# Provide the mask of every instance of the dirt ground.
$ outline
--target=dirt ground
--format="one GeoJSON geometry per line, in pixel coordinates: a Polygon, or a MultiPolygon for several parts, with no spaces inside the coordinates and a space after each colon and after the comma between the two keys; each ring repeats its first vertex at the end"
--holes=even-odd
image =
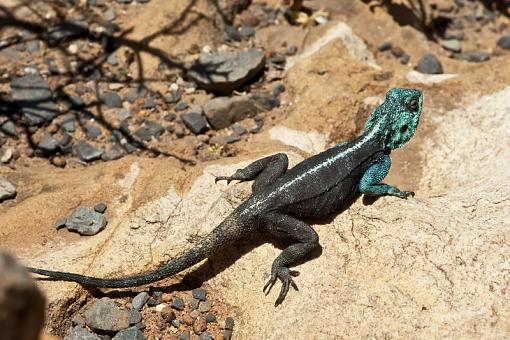
{"type": "MultiPolygon", "coordinates": [[[[491,53],[490,60],[476,63],[451,58],[432,33],[422,31],[414,21],[404,22],[399,1],[391,8],[357,1],[331,0],[304,1],[308,10],[328,12],[328,22],[322,25],[291,25],[281,13],[273,24],[257,28],[252,38],[238,42],[225,42],[219,21],[225,13],[214,0],[153,1],[125,6],[107,1],[101,13],[115,7],[121,32],[127,43],[116,50],[121,62],[137,49],[142,53],[129,67],[133,83],[142,82],[150,90],[165,95],[172,80],[193,62],[205,45],[217,49],[226,44],[229,49],[263,48],[269,58],[296,45],[297,53],[287,58],[285,69],[267,66],[265,77],[252,88],[267,91],[280,82],[285,88],[278,107],[262,114],[265,125],[259,133],[247,134],[234,144],[228,144],[219,155],[201,136],[186,132],[183,138],[168,135],[148,143],[161,153],[143,149],[114,161],[87,163],[67,154],[65,168],[56,167],[52,158],[29,156],[30,138],[37,140],[52,123],[26,137],[7,140],[2,149],[13,148],[18,152],[11,162],[0,166],[0,174],[17,186],[17,198],[0,203],[0,245],[27,265],[111,277],[140,273],[176,256],[209,231],[250,194],[249,184],[232,185],[214,184],[214,176],[227,174],[261,156],[279,152],[288,152],[292,164],[329,146],[359,135],[369,114],[392,87],[414,87],[423,90],[425,101],[420,127],[408,146],[392,154],[392,168],[386,182],[417,193],[414,199],[383,198],[369,205],[359,201],[329,224],[317,226],[323,250],[309,261],[297,266],[299,291],[291,291],[284,305],[275,310],[273,304],[278,288],[266,296],[261,292],[273,259],[283,247],[262,237],[245,239],[192,269],[149,287],[162,290],[170,300],[176,296],[191,299],[191,288],[206,287],[219,322],[207,329],[221,339],[223,321],[230,316],[236,321],[233,339],[307,338],[312,339],[363,338],[507,338],[510,333],[508,283],[508,243],[510,176],[506,162],[509,147],[510,51],[498,47],[495,42],[510,31],[510,18],[494,10],[495,19],[463,20],[470,9],[474,14],[482,4],[468,0],[463,8],[448,11],[451,1],[429,1],[432,16],[446,15],[463,22],[462,51],[479,50],[491,53]],[[53,228],[56,221],[80,206],[93,206],[101,201],[107,203],[107,229],[91,237],[53,228]],[[426,52],[437,56],[450,79],[429,84],[413,82],[409,75],[426,52]],[[405,65],[391,52],[378,49],[384,41],[393,43],[411,57],[405,65]],[[161,68],[161,55],[176,68],[161,68]],[[178,159],[193,160],[194,166],[178,159]],[[282,135],[282,126],[291,132],[282,135]]],[[[45,334],[62,339],[75,323],[71,321],[87,304],[106,295],[125,305],[146,286],[130,291],[92,291],[71,283],[39,281],[49,301],[45,334]]],[[[65,62],[65,53],[44,47],[36,52],[14,50],[0,51],[1,72],[11,76],[51,55],[65,62]]],[[[148,309],[144,315],[147,339],[176,339],[184,329],[159,327],[158,315],[148,309]]],[[[140,100],[131,106],[134,118],[161,119],[171,108],[143,111],[140,100]]],[[[34,15],[32,9],[13,0],[1,5],[18,18],[34,15]]],[[[72,93],[88,79],[49,77],[50,87],[74,79],[63,87],[72,93]]],[[[182,95],[190,105],[204,103],[215,95],[200,90],[182,95]]],[[[284,2],[255,0],[247,10],[254,12],[261,5],[281,10],[284,2]]],[[[58,7],[35,4],[48,17],[59,17],[58,7]]],[[[13,26],[0,30],[4,39],[20,28],[13,26]]],[[[94,41],[87,52],[91,58],[101,45],[94,41]]],[[[234,16],[232,25],[241,25],[245,11],[234,16]]],[[[105,109],[104,117],[115,117],[120,109],[105,109]]],[[[1,93],[10,93],[8,81],[0,83],[1,93]]],[[[231,130],[210,132],[206,140],[231,130]]],[[[107,145],[105,135],[93,145],[107,145]]],[[[247,126],[254,123],[250,118],[240,122],[247,126]]],[[[98,85],[107,88],[112,81],[104,81],[98,85]]]]}

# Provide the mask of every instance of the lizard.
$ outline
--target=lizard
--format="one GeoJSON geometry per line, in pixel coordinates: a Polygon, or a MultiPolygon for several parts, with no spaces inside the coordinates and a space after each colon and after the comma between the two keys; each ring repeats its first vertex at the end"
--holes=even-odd
{"type": "Polygon", "coordinates": [[[204,260],[224,246],[232,243],[244,235],[256,231],[262,231],[281,238],[292,240],[292,244],[283,249],[272,263],[270,278],[262,289],[267,295],[278,279],[282,284],[275,306],[282,303],[291,287],[298,290],[294,278],[299,273],[290,269],[291,265],[303,260],[313,250],[319,247],[318,233],[306,221],[313,219],[323,219],[339,213],[344,205],[362,194],[375,197],[386,195],[402,198],[414,196],[414,192],[401,190],[394,186],[382,183],[391,166],[391,151],[401,147],[409,141],[417,129],[423,105],[423,96],[421,90],[406,88],[394,88],[387,91],[385,101],[372,112],[365,124],[363,133],[353,140],[338,144],[301,162],[288,170],[288,156],[282,152],[256,160],[244,168],[236,170],[232,176],[217,176],[214,181],[253,181],[251,195],[206,236],[196,243],[190,250],[149,272],[121,278],[99,278],[73,273],[27,267],[28,271],[55,279],[76,282],[86,286],[110,288],[126,288],[155,282],[176,274],[204,260]]]}

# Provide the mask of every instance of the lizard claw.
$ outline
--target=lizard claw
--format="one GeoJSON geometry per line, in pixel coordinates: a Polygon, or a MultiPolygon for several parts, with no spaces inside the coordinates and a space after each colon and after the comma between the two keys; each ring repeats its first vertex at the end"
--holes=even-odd
{"type": "Polygon", "coordinates": [[[286,296],[291,286],[296,290],[299,290],[296,284],[292,278],[299,275],[299,271],[292,271],[285,267],[281,267],[273,271],[271,277],[263,288],[263,292],[267,295],[275,284],[277,278],[282,281],[282,287],[278,296],[275,302],[275,307],[282,303],[286,296]]]}
{"type": "Polygon", "coordinates": [[[402,198],[406,198],[410,196],[413,197],[415,196],[415,193],[412,191],[403,191],[401,196],[402,198]]]}
{"type": "Polygon", "coordinates": [[[216,183],[222,180],[226,180],[227,182],[227,186],[232,180],[232,178],[231,177],[223,176],[219,176],[215,177],[215,183],[216,183]]]}

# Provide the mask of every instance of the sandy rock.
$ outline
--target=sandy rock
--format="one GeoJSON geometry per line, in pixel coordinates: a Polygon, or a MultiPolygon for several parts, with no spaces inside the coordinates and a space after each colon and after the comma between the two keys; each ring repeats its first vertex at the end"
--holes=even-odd
{"type": "Polygon", "coordinates": [[[0,321],[1,339],[6,340],[37,340],[42,329],[44,320],[45,298],[32,280],[27,272],[8,255],[4,252],[0,252],[0,321]]]}

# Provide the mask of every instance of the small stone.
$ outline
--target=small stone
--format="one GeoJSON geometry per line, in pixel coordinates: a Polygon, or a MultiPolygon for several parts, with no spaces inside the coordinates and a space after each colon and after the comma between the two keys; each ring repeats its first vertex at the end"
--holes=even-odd
{"type": "Polygon", "coordinates": [[[510,50],[510,34],[508,35],[506,35],[498,39],[497,44],[499,47],[505,49],[510,50]]]}
{"type": "Polygon", "coordinates": [[[138,310],[132,309],[129,312],[129,323],[132,325],[134,325],[138,323],[142,320],[142,316],[140,312],[138,310]]]}
{"type": "Polygon", "coordinates": [[[122,308],[118,307],[112,299],[104,297],[95,301],[87,307],[84,313],[86,324],[94,330],[102,332],[117,332],[125,329],[129,327],[129,312],[122,308]]]}
{"type": "Polygon", "coordinates": [[[133,309],[137,310],[141,310],[149,298],[149,294],[146,292],[141,292],[134,297],[132,301],[132,305],[133,309]]]}
{"type": "Polygon", "coordinates": [[[199,300],[195,298],[191,298],[191,300],[189,302],[189,306],[191,310],[196,310],[198,307],[200,300],[199,300]]]}
{"type": "Polygon", "coordinates": [[[212,301],[203,301],[201,302],[200,302],[198,310],[203,313],[210,311],[212,307],[212,301]]]}
{"type": "Polygon", "coordinates": [[[470,62],[482,62],[486,61],[490,59],[490,54],[486,52],[480,51],[469,51],[471,52],[454,53],[453,56],[454,59],[462,60],[470,62]]]}
{"type": "Polygon", "coordinates": [[[254,36],[256,32],[254,28],[250,26],[245,26],[241,27],[240,31],[239,31],[243,39],[248,39],[254,36]]]}
{"type": "Polygon", "coordinates": [[[424,55],[421,58],[418,62],[416,69],[419,72],[426,74],[442,74],[443,70],[442,66],[440,62],[435,55],[428,53],[424,55]]]}
{"type": "Polygon", "coordinates": [[[405,65],[409,62],[410,58],[410,57],[411,56],[406,53],[404,53],[400,58],[400,60],[401,64],[405,65]]]}
{"type": "Polygon", "coordinates": [[[180,92],[176,90],[177,91],[172,91],[165,95],[164,98],[165,102],[169,104],[171,104],[179,102],[181,99],[181,94],[180,92]]]}
{"type": "Polygon", "coordinates": [[[115,145],[113,147],[107,150],[101,155],[101,159],[104,161],[110,161],[114,160],[119,159],[123,156],[123,152],[121,148],[119,146],[115,145]]]}
{"type": "Polygon", "coordinates": [[[378,51],[382,52],[386,51],[391,50],[393,46],[391,42],[384,42],[378,47],[378,51]]]}
{"type": "Polygon", "coordinates": [[[175,312],[169,307],[165,305],[165,306],[161,311],[161,315],[166,322],[172,322],[176,317],[175,312]]]}
{"type": "Polygon", "coordinates": [[[241,136],[239,135],[243,135],[248,132],[247,131],[245,128],[238,123],[234,123],[231,127],[234,133],[235,134],[241,136]]]}
{"type": "Polygon", "coordinates": [[[201,301],[205,301],[207,296],[207,293],[205,289],[201,288],[197,288],[192,290],[192,294],[194,298],[199,300],[201,301]]]}
{"type": "Polygon", "coordinates": [[[5,164],[8,163],[9,163],[13,156],[13,152],[12,148],[8,148],[2,153],[1,149],[0,152],[0,162],[5,164]]]}
{"type": "Polygon", "coordinates": [[[102,214],[106,211],[107,207],[108,206],[104,203],[103,202],[96,204],[94,207],[94,211],[95,211],[102,214]]]}
{"type": "Polygon", "coordinates": [[[181,117],[183,122],[186,126],[191,131],[195,134],[200,134],[206,132],[208,129],[207,122],[202,114],[197,112],[191,112],[189,113],[183,114],[181,117]]]}
{"type": "Polygon", "coordinates": [[[281,93],[285,92],[285,87],[284,85],[280,83],[281,84],[277,84],[273,87],[272,94],[273,96],[278,97],[281,93]]]}
{"type": "Polygon", "coordinates": [[[159,124],[159,123],[152,121],[146,121],[145,124],[145,126],[148,130],[150,134],[151,135],[157,138],[159,138],[165,131],[164,127],[159,124]]]}
{"type": "Polygon", "coordinates": [[[115,92],[105,92],[99,95],[99,97],[102,103],[111,108],[122,108],[122,100],[120,96],[115,92]]]}
{"type": "Polygon", "coordinates": [[[403,49],[397,46],[395,46],[391,48],[391,52],[394,57],[399,58],[405,53],[403,49]]]}
{"type": "Polygon", "coordinates": [[[95,148],[86,142],[80,141],[74,145],[74,150],[79,158],[83,161],[88,162],[101,158],[101,156],[103,152],[102,151],[95,148]]]}
{"type": "Polygon", "coordinates": [[[455,30],[447,29],[444,35],[444,39],[450,39],[463,40],[465,36],[465,35],[464,31],[460,30],[455,30]]]}
{"type": "Polygon", "coordinates": [[[229,330],[233,330],[234,328],[234,319],[231,317],[227,317],[225,321],[225,324],[224,329],[229,330]]]}
{"type": "Polygon", "coordinates": [[[205,331],[204,332],[200,334],[199,340],[214,340],[214,338],[205,331]]]}
{"type": "Polygon", "coordinates": [[[18,136],[16,128],[16,126],[12,120],[8,119],[1,124],[0,125],[0,131],[12,137],[16,137],[18,136]]]}
{"type": "Polygon", "coordinates": [[[177,126],[176,128],[175,126],[174,133],[177,138],[182,138],[186,135],[185,134],[184,130],[182,126],[177,126]]]}
{"type": "Polygon", "coordinates": [[[170,113],[166,114],[163,118],[165,121],[169,121],[170,122],[175,120],[177,116],[176,115],[172,113],[170,113]]]}
{"type": "Polygon", "coordinates": [[[189,106],[186,102],[182,102],[182,101],[177,104],[176,104],[174,108],[177,112],[186,110],[189,106]]]}
{"type": "Polygon", "coordinates": [[[160,312],[165,308],[167,308],[167,305],[163,303],[161,303],[155,306],[155,310],[158,312],[160,312]]]}
{"type": "Polygon", "coordinates": [[[443,48],[450,51],[455,52],[460,52],[461,50],[461,45],[459,40],[453,39],[449,39],[447,40],[442,40],[440,43],[443,48]]]}
{"type": "Polygon", "coordinates": [[[192,317],[187,314],[184,314],[182,317],[182,322],[187,325],[190,326],[192,325],[194,321],[192,317]]]}
{"type": "Polygon", "coordinates": [[[236,41],[240,41],[242,40],[242,36],[238,29],[235,27],[229,25],[225,25],[224,30],[227,37],[227,40],[236,41]]]}
{"type": "Polygon", "coordinates": [[[114,53],[110,54],[107,58],[107,63],[113,66],[117,66],[118,64],[118,60],[115,54],[116,53],[114,53]]]}
{"type": "Polygon", "coordinates": [[[181,311],[184,310],[185,306],[184,301],[182,298],[178,297],[174,299],[171,304],[171,308],[181,311]]]}
{"type": "Polygon", "coordinates": [[[156,105],[153,98],[147,98],[149,99],[145,100],[141,108],[144,109],[148,109],[146,110],[152,109],[156,107],[156,105]]]}
{"type": "Polygon", "coordinates": [[[216,322],[217,320],[216,316],[212,313],[208,313],[205,318],[206,322],[209,323],[216,322]]]}
{"type": "Polygon", "coordinates": [[[38,51],[40,49],[40,45],[38,40],[31,40],[33,41],[29,41],[25,44],[27,52],[33,53],[38,51]]]}
{"type": "Polygon", "coordinates": [[[53,153],[57,151],[59,147],[59,144],[50,133],[44,133],[39,142],[37,146],[37,147],[45,153],[53,153]]]}
{"type": "Polygon", "coordinates": [[[241,13],[241,20],[242,24],[246,26],[255,27],[259,25],[260,21],[258,17],[250,11],[248,10],[246,10],[241,13]]]}
{"type": "Polygon", "coordinates": [[[75,131],[74,116],[73,114],[66,114],[63,119],[62,123],[60,124],[61,128],[65,130],[66,131],[71,133],[75,131]]]}
{"type": "Polygon", "coordinates": [[[193,325],[193,329],[194,333],[198,335],[205,331],[207,328],[207,324],[204,317],[199,317],[194,321],[193,325]]]}
{"type": "Polygon", "coordinates": [[[77,326],[73,328],[69,334],[63,339],[66,340],[102,340],[100,337],[95,334],[90,332],[87,330],[81,325],[77,325],[77,326]]]}
{"type": "Polygon", "coordinates": [[[99,128],[93,125],[85,125],[85,130],[87,137],[91,139],[95,139],[100,136],[102,132],[101,131],[99,128]]]}
{"type": "Polygon", "coordinates": [[[287,56],[291,56],[295,55],[298,51],[298,50],[297,46],[293,45],[289,47],[288,47],[285,53],[287,56]]]}
{"type": "Polygon", "coordinates": [[[48,45],[51,47],[57,46],[59,43],[63,42],[86,35],[88,32],[88,26],[86,22],[82,21],[63,21],[57,25],[49,28],[47,35],[48,45]]]}
{"type": "MultiPolygon", "coordinates": [[[[196,319],[200,314],[200,313],[195,307],[194,309],[193,302],[190,307],[192,309],[193,309],[189,314],[191,318],[196,319]]],[[[198,306],[198,300],[194,300],[197,301],[196,306],[197,308],[198,306]]]]}
{"type": "Polygon", "coordinates": [[[176,328],[179,328],[181,324],[181,322],[179,320],[175,319],[171,321],[172,326],[176,328]]]}
{"type": "Polygon", "coordinates": [[[179,338],[179,340],[190,340],[190,332],[191,331],[187,330],[181,334],[179,338]]]}
{"type": "Polygon", "coordinates": [[[52,158],[51,161],[52,164],[57,167],[63,168],[65,167],[67,163],[65,158],[60,156],[56,156],[52,158]]]}
{"type": "Polygon", "coordinates": [[[65,218],[60,218],[55,224],[56,231],[57,230],[59,230],[65,227],[66,226],[67,218],[63,217],[65,218]]]}
{"type": "Polygon", "coordinates": [[[90,236],[98,233],[105,228],[106,224],[106,219],[103,214],[97,212],[90,208],[86,207],[80,207],[75,209],[71,216],[67,219],[66,223],[66,227],[70,230],[75,231],[82,235],[86,235],[90,236]]]}
{"type": "Polygon", "coordinates": [[[138,86],[130,89],[126,97],[126,98],[130,103],[134,103],[137,100],[143,98],[147,95],[147,88],[146,88],[142,86],[138,86]]]}
{"type": "Polygon", "coordinates": [[[223,337],[223,340],[230,340],[232,338],[233,332],[232,330],[225,330],[223,337]]]}
{"type": "Polygon", "coordinates": [[[4,177],[0,175],[0,202],[4,201],[5,200],[14,198],[17,194],[16,187],[4,177]]]}
{"type": "Polygon", "coordinates": [[[145,340],[145,336],[143,334],[140,330],[140,329],[135,326],[133,326],[128,328],[120,331],[111,339],[114,340],[145,340]]]}

